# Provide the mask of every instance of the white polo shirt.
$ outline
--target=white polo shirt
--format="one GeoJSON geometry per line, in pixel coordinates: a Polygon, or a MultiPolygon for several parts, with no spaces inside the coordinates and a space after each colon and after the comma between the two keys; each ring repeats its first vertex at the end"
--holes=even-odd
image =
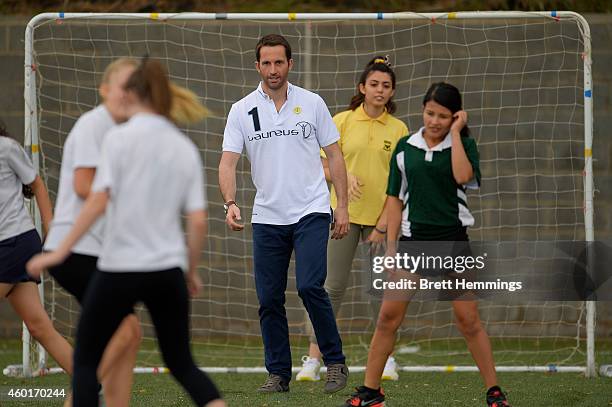
{"type": "Polygon", "coordinates": [[[0,136],[0,241],[16,236],[34,229],[34,225],[25,207],[24,198],[22,191],[22,184],[30,185],[36,179],[36,172],[30,158],[21,146],[14,140],[8,137],[0,136]]]}
{"type": "MultiPolygon", "coordinates": [[[[57,249],[70,230],[83,205],[84,201],[76,193],[74,189],[74,171],[80,168],[97,168],[100,161],[103,140],[108,131],[116,125],[105,105],[100,105],[79,117],[68,136],[64,146],[58,192],[55,205],[54,217],[49,234],[44,245],[44,249],[50,251],[57,249]]],[[[101,217],[73,248],[72,252],[97,257],[101,251],[104,226],[104,221],[101,217]]]]}
{"type": "Polygon", "coordinates": [[[299,219],[311,213],[330,213],[330,199],[320,159],[320,148],[328,146],[339,140],[339,134],[325,103],[320,96],[297,86],[288,83],[287,100],[278,113],[272,99],[264,92],[260,83],[257,89],[233,105],[229,113],[224,133],[223,150],[241,154],[245,144],[250,163],[253,182],[257,190],[253,208],[252,223],[283,225],[298,223],[299,219]]]}
{"type": "Polygon", "coordinates": [[[199,210],[206,209],[203,168],[199,153],[192,141],[164,117],[152,114],[137,114],[126,123],[116,127],[107,134],[104,142],[101,161],[93,184],[93,192],[108,190],[110,197],[106,212],[106,226],[102,250],[98,262],[98,269],[107,272],[144,271],[159,271],[177,267],[188,270],[187,250],[181,221],[184,214],[199,210]]]}

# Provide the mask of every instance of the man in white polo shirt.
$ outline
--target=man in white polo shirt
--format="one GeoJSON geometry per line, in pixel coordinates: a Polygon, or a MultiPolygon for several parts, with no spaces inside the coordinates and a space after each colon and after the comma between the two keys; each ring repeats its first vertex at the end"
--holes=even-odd
{"type": "Polygon", "coordinates": [[[346,235],[349,226],[346,172],[344,161],[338,143],[339,135],[325,103],[320,96],[289,83],[287,77],[293,64],[290,45],[284,37],[274,34],[262,37],[256,46],[256,68],[262,79],[257,89],[233,105],[229,113],[224,135],[223,152],[219,168],[219,183],[225,204],[226,222],[233,231],[243,230],[239,207],[235,201],[236,185],[236,166],[245,144],[251,167],[252,179],[257,190],[252,214],[255,284],[260,305],[259,312],[268,378],[258,391],[263,392],[288,392],[291,375],[291,358],[287,320],[284,306],[288,267],[293,250],[295,250],[297,289],[311,320],[327,369],[326,392],[333,393],[345,387],[348,375],[341,343],[329,298],[323,287],[326,276],[327,241],[329,236],[331,215],[329,194],[320,160],[320,148],[324,149],[329,161],[332,181],[338,196],[338,205],[333,215],[332,238],[340,239],[346,235]]]}

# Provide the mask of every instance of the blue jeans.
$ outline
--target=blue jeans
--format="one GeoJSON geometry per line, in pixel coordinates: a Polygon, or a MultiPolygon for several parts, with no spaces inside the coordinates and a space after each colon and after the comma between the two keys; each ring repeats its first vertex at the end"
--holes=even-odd
{"type": "Polygon", "coordinates": [[[292,253],[295,249],[297,291],[309,315],[325,364],[345,363],[341,341],[329,298],[323,286],[326,278],[327,244],[329,234],[330,214],[314,213],[303,217],[296,224],[286,225],[253,224],[254,263],[256,289],[260,305],[259,312],[261,329],[265,352],[265,364],[268,372],[276,374],[289,381],[291,377],[291,355],[285,305],[285,297],[288,269],[292,253]]]}

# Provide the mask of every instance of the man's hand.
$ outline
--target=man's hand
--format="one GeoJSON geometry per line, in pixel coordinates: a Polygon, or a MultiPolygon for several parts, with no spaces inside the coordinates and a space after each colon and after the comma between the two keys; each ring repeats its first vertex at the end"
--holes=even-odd
{"type": "Polygon", "coordinates": [[[226,216],[226,224],[234,231],[240,231],[244,229],[244,224],[241,217],[239,208],[236,204],[232,204],[228,209],[226,216]]]}
{"type": "Polygon", "coordinates": [[[348,207],[337,207],[334,211],[333,215],[334,217],[334,221],[332,225],[332,230],[333,232],[331,238],[334,239],[341,239],[346,236],[349,230],[349,222],[348,207]]]}

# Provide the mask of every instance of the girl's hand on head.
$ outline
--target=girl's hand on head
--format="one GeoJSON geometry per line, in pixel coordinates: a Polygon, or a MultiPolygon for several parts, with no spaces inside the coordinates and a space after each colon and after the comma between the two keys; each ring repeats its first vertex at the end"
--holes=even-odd
{"type": "Polygon", "coordinates": [[[451,132],[452,134],[456,133],[460,133],[462,129],[466,126],[468,121],[468,117],[467,112],[461,110],[456,112],[453,116],[453,121],[451,127],[451,132]]]}

